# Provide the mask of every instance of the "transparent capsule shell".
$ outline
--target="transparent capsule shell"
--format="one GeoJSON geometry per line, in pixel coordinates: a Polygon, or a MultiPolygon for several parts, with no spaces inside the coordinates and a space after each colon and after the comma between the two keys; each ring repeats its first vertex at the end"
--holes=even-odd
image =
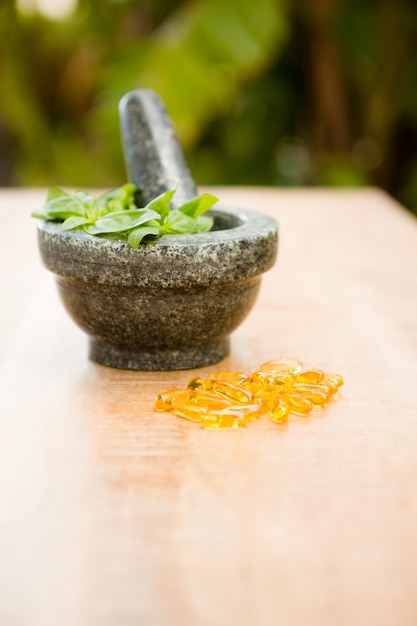
{"type": "Polygon", "coordinates": [[[324,372],[320,370],[306,370],[300,372],[295,376],[295,380],[297,383],[314,384],[320,383],[324,377],[324,372]]]}
{"type": "Polygon", "coordinates": [[[289,417],[290,412],[288,404],[284,400],[284,399],[280,397],[276,397],[270,404],[269,408],[269,412],[271,420],[278,424],[282,424],[287,422],[289,417]]]}
{"type": "Polygon", "coordinates": [[[253,401],[253,394],[248,390],[236,384],[226,381],[216,379],[212,380],[207,380],[205,383],[205,388],[210,390],[235,402],[246,403],[253,401]]]}
{"type": "Polygon", "coordinates": [[[295,393],[299,394],[310,401],[313,405],[318,406],[324,406],[329,400],[332,394],[327,386],[318,384],[295,384],[292,389],[295,393]]]}
{"type": "Polygon", "coordinates": [[[155,410],[163,412],[172,410],[172,402],[173,398],[179,396],[183,397],[188,398],[189,394],[187,389],[179,388],[174,388],[158,394],[155,400],[154,406],[155,410]]]}
{"type": "Polygon", "coordinates": [[[311,412],[314,406],[311,401],[300,394],[287,391],[282,391],[280,394],[281,397],[287,405],[290,413],[293,413],[299,415],[306,415],[311,412]]]}
{"type": "Polygon", "coordinates": [[[243,372],[228,372],[223,371],[219,372],[215,372],[211,374],[207,377],[206,382],[214,380],[219,381],[228,382],[237,385],[242,385],[249,379],[249,375],[243,372]]]}
{"type": "Polygon", "coordinates": [[[296,359],[278,359],[265,362],[260,366],[259,370],[265,371],[269,371],[277,373],[291,373],[296,374],[302,371],[303,365],[301,361],[296,359]]]}

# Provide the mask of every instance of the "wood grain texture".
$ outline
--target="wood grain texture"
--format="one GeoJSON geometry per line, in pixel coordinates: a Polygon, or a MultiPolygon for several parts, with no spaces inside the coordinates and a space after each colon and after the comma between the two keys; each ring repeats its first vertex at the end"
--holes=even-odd
{"type": "Polygon", "coordinates": [[[64,312],[51,277],[41,266],[30,211],[42,204],[44,190],[1,191],[0,273],[0,624],[6,626],[416,626],[417,617],[417,221],[379,190],[340,191],[213,188],[224,203],[255,209],[276,217],[280,225],[280,248],[276,266],[264,277],[259,298],[250,316],[233,335],[231,356],[217,366],[185,372],[151,373],[119,371],[93,364],[86,358],[86,338],[64,312]],[[219,369],[254,370],[264,360],[282,356],[301,358],[305,365],[342,373],[346,382],[336,401],[307,419],[293,417],[288,425],[280,427],[264,419],[238,431],[205,432],[198,425],[152,410],[156,392],[219,369]]]}

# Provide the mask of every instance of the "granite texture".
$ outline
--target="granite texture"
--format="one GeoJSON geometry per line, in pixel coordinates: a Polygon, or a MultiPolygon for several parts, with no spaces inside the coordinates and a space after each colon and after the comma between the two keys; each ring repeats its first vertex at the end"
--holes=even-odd
{"type": "Polygon", "coordinates": [[[176,208],[199,194],[183,154],[182,148],[177,138],[174,127],[161,99],[154,91],[147,89],[137,89],[126,94],[119,103],[119,114],[126,167],[130,181],[138,187],[144,204],[149,202],[163,192],[176,188],[176,192],[171,203],[172,208],[176,208]]]}
{"type": "Polygon", "coordinates": [[[249,313],[256,299],[262,274],[274,265],[277,251],[278,227],[274,220],[259,213],[240,209],[220,207],[210,212],[215,220],[215,230],[198,235],[168,235],[135,251],[124,241],[92,237],[80,231],[64,232],[57,223],[38,221],[38,234],[40,251],[45,266],[56,275],[61,297],[69,313],[90,338],[90,357],[98,362],[115,367],[145,370],[187,369],[204,366],[219,361],[229,353],[229,336],[249,313]]]}
{"type": "MultiPolygon", "coordinates": [[[[274,264],[277,251],[278,227],[274,220],[259,213],[216,205],[216,209],[209,212],[214,218],[214,226],[211,232],[191,235],[167,235],[150,244],[142,244],[136,251],[124,241],[89,236],[81,231],[63,231],[59,224],[40,220],[38,230],[40,251],[45,266],[56,274],[61,298],[71,316],[90,338],[90,358],[105,365],[127,369],[154,370],[186,369],[204,366],[220,361],[229,353],[230,333],[243,321],[255,302],[262,274],[274,264]]],[[[125,159],[130,181],[138,187],[142,206],[163,192],[177,188],[170,207],[175,208],[199,194],[186,162],[172,123],[159,96],[151,90],[140,89],[127,93],[120,102],[119,111],[125,159]]]]}

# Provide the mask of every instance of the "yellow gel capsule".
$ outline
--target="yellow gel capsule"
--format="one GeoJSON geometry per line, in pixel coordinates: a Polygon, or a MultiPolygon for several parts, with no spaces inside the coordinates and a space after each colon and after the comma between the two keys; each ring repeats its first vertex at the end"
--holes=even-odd
{"type": "Polygon", "coordinates": [[[262,410],[263,413],[269,410],[271,398],[275,397],[274,393],[266,389],[260,388],[254,395],[254,400],[258,403],[262,410]]]}
{"type": "Polygon", "coordinates": [[[244,426],[249,422],[259,418],[261,413],[259,404],[239,404],[237,405],[232,405],[222,410],[214,410],[203,416],[202,423],[205,428],[234,428],[244,426]]]}
{"type": "Polygon", "coordinates": [[[186,397],[182,396],[178,394],[172,398],[172,411],[177,415],[185,418],[192,421],[201,422],[205,412],[203,408],[198,406],[194,404],[186,397]]]}
{"type": "Polygon", "coordinates": [[[238,417],[242,417],[248,421],[251,421],[259,418],[262,413],[262,409],[260,404],[248,404],[244,404],[232,405],[223,410],[223,414],[233,414],[238,417]]]}
{"type": "Polygon", "coordinates": [[[287,388],[292,386],[296,379],[296,376],[292,373],[284,373],[286,374],[273,375],[270,380],[271,384],[276,388],[287,388]]]}
{"type": "MultiPolygon", "coordinates": [[[[192,421],[202,423],[207,419],[211,419],[210,415],[215,415],[224,416],[224,403],[220,402],[217,405],[213,403],[207,404],[199,404],[180,396],[174,396],[172,403],[172,409],[176,415],[192,421]]],[[[235,418],[238,417],[234,415],[231,417],[235,418]]]]}
{"type": "Polygon", "coordinates": [[[213,429],[232,428],[236,428],[241,427],[246,425],[246,421],[240,419],[235,416],[231,415],[209,415],[204,418],[201,423],[205,429],[213,429]]]}
{"type": "Polygon", "coordinates": [[[190,409],[189,407],[185,407],[171,411],[177,416],[192,422],[201,423],[204,417],[201,413],[194,409],[190,409]]]}
{"type": "Polygon", "coordinates": [[[334,395],[337,392],[338,388],[337,383],[334,381],[326,378],[326,374],[321,382],[316,385],[320,390],[330,395],[334,395]]]}
{"type": "Polygon", "coordinates": [[[314,406],[312,402],[300,394],[292,393],[288,391],[282,391],[279,395],[284,401],[287,405],[290,413],[298,414],[303,415],[310,413],[314,406]]]}
{"type": "Polygon", "coordinates": [[[335,385],[329,382],[324,382],[324,378],[321,383],[319,383],[312,385],[316,390],[329,396],[329,397],[333,395],[337,389],[336,389],[335,385]]]}
{"type": "Polygon", "coordinates": [[[324,372],[320,370],[307,370],[299,372],[295,377],[296,382],[310,384],[314,384],[319,383],[323,380],[324,376],[324,372]]]}
{"type": "Polygon", "coordinates": [[[334,384],[336,387],[336,389],[343,385],[344,383],[343,377],[341,375],[334,373],[327,373],[327,371],[324,375],[324,381],[322,382],[330,383],[334,384]]]}
{"type": "Polygon", "coordinates": [[[204,384],[203,380],[199,377],[195,377],[188,382],[187,386],[188,388],[193,390],[202,388],[204,384]]]}
{"type": "Polygon", "coordinates": [[[261,389],[269,389],[271,386],[270,378],[271,380],[271,372],[263,371],[258,370],[253,373],[250,378],[250,382],[254,385],[257,391],[261,389]]]}
{"type": "Polygon", "coordinates": [[[328,389],[331,396],[332,395],[336,394],[338,387],[336,383],[334,381],[324,378],[321,384],[325,385],[328,389]]]}
{"type": "Polygon", "coordinates": [[[241,372],[216,372],[211,374],[207,377],[206,382],[210,381],[219,380],[217,381],[227,382],[236,385],[242,385],[249,380],[248,374],[241,372]]]}
{"type": "Polygon", "coordinates": [[[232,400],[223,396],[218,395],[212,392],[205,390],[190,391],[190,401],[195,405],[199,407],[207,412],[214,410],[221,410],[226,408],[232,405],[232,400]]]}
{"type": "Polygon", "coordinates": [[[207,388],[208,388],[216,393],[226,397],[235,402],[247,403],[252,401],[253,397],[252,393],[242,387],[239,386],[226,381],[214,380],[210,381],[206,381],[207,388]]]}
{"type": "Polygon", "coordinates": [[[329,381],[325,381],[325,378],[321,383],[315,384],[314,387],[319,391],[326,394],[330,397],[336,393],[337,389],[334,383],[332,383],[329,381]]]}
{"type": "Polygon", "coordinates": [[[253,397],[255,397],[255,395],[262,387],[253,382],[249,379],[244,384],[243,382],[242,388],[249,392],[252,396],[253,397]]]}
{"type": "Polygon", "coordinates": [[[302,362],[296,359],[280,359],[268,361],[262,364],[259,369],[261,371],[269,371],[275,373],[291,373],[296,374],[301,371],[303,366],[302,362]]]}
{"type": "Polygon", "coordinates": [[[168,411],[172,410],[172,401],[174,397],[180,396],[188,399],[189,391],[182,388],[177,388],[168,390],[157,395],[154,406],[157,411],[168,411]]]}
{"type": "Polygon", "coordinates": [[[271,419],[275,422],[280,424],[284,423],[288,421],[289,413],[290,413],[289,408],[286,402],[282,398],[278,397],[271,403],[269,410],[271,419]]]}
{"type": "Polygon", "coordinates": [[[313,405],[319,406],[323,406],[328,402],[331,395],[329,392],[324,390],[329,388],[324,385],[316,384],[318,385],[310,384],[295,384],[292,389],[296,393],[301,395],[306,398],[313,403],[313,405]]]}
{"type": "MultiPolygon", "coordinates": [[[[208,400],[207,397],[195,396],[192,398],[187,397],[177,394],[172,399],[172,410],[177,416],[182,417],[188,420],[201,423],[211,419],[216,419],[220,416],[228,415],[224,410],[229,407],[229,403],[224,399],[215,397],[208,400]]],[[[237,419],[239,416],[232,414],[233,419],[237,419]]]]}

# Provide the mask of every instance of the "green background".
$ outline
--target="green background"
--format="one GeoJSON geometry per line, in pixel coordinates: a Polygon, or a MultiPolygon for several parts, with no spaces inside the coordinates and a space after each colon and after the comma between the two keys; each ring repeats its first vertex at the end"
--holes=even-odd
{"type": "Polygon", "coordinates": [[[56,185],[78,187],[114,187],[126,182],[117,111],[118,101],[125,92],[137,88],[152,88],[161,95],[174,122],[197,185],[220,184],[294,186],[319,185],[346,186],[377,185],[386,189],[408,208],[417,213],[417,9],[414,1],[312,0],[288,2],[281,0],[207,0],[176,2],[168,0],[79,0],[65,20],[50,19],[34,1],[2,0],[0,7],[0,185],[56,185]]]}

